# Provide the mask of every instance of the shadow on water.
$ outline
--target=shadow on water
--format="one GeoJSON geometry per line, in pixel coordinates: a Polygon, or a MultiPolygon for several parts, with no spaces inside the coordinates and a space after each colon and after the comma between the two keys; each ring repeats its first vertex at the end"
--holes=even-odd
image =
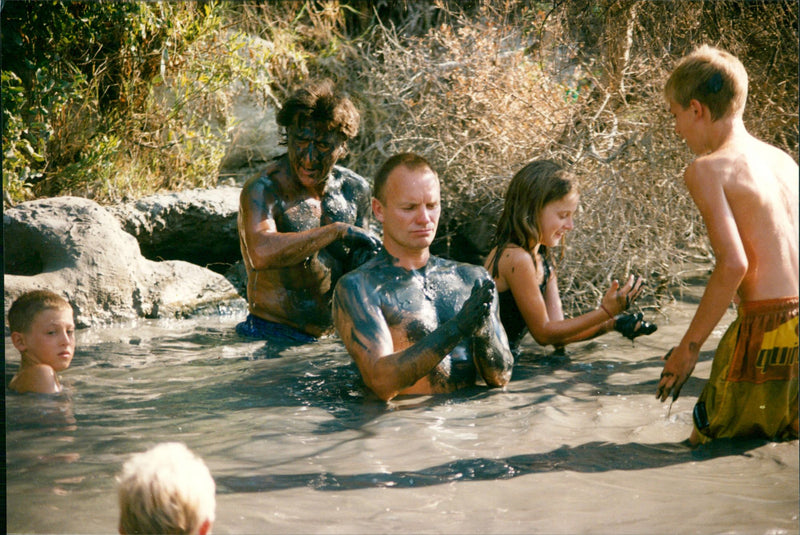
{"type": "MultiPolygon", "coordinates": [[[[575,356],[568,352],[532,353],[523,354],[517,361],[514,368],[511,383],[514,392],[520,394],[530,394],[530,402],[510,407],[516,409],[543,403],[557,396],[571,397],[575,403],[593,403],[598,396],[619,396],[642,395],[655,397],[663,362],[660,355],[653,356],[634,361],[627,361],[599,358],[590,344],[582,350],[583,355],[575,356]],[[590,385],[591,395],[584,398],[576,397],[572,391],[578,385],[590,385]],[[642,377],[647,378],[622,384],[618,381],[613,380],[616,376],[629,378],[642,377]],[[549,379],[544,382],[531,380],[546,375],[549,379]]],[[[684,384],[680,393],[681,398],[699,395],[706,381],[693,375],[684,384]]],[[[698,364],[713,360],[714,350],[700,352],[698,364]]]]}
{"type": "MultiPolygon", "coordinates": [[[[550,452],[518,455],[500,459],[480,458],[461,459],[415,471],[375,472],[355,474],[339,474],[328,472],[243,476],[221,475],[216,479],[221,493],[276,491],[300,487],[307,487],[324,491],[351,490],[367,488],[415,488],[459,482],[509,479],[525,475],[563,471],[592,473],[651,469],[744,454],[769,442],[761,439],[749,440],[721,440],[693,449],[686,443],[661,443],[657,444],[592,442],[576,446],[563,446],[550,452]]],[[[501,393],[481,387],[468,388],[448,396],[431,396],[405,400],[399,405],[388,405],[364,393],[364,386],[354,365],[340,363],[321,367],[313,377],[298,375],[294,384],[284,384],[287,395],[269,399],[263,398],[263,391],[256,385],[268,379],[268,372],[257,373],[247,379],[247,385],[238,385],[240,394],[260,399],[257,403],[303,404],[326,410],[335,420],[321,423],[313,433],[334,433],[345,429],[363,431],[362,426],[391,410],[415,409],[475,402],[501,393]]],[[[614,374],[628,374],[663,365],[659,355],[635,363],[609,360],[574,361],[569,354],[523,356],[515,369],[515,393],[541,393],[531,397],[531,405],[543,402],[556,394],[571,395],[567,392],[578,383],[591,384],[599,394],[654,394],[658,380],[654,378],[624,386],[613,384],[608,380],[614,374]],[[570,373],[566,378],[541,385],[522,386],[524,379],[553,374],[561,369],[570,373]]],[[[682,393],[695,396],[702,389],[703,380],[688,381],[682,393]]],[[[713,351],[701,353],[701,360],[711,360],[713,351]]]]}
{"type": "Polygon", "coordinates": [[[509,479],[532,474],[566,471],[589,473],[651,469],[729,456],[742,455],[767,443],[766,440],[721,440],[693,449],[684,443],[641,444],[637,443],[618,444],[599,442],[591,442],[573,447],[565,446],[546,453],[516,455],[502,459],[477,458],[463,459],[415,471],[377,472],[347,475],[326,472],[278,475],[234,476],[217,476],[216,481],[220,493],[276,491],[299,487],[308,487],[324,491],[339,491],[369,488],[415,488],[444,484],[456,481],[465,482],[509,479]]]}

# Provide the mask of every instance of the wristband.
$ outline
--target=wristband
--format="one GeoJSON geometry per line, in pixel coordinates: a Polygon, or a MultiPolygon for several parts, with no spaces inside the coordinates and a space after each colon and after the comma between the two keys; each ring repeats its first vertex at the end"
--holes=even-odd
{"type": "Polygon", "coordinates": [[[609,317],[609,318],[613,320],[614,318],[614,317],[605,306],[604,306],[601,302],[600,307],[609,317]]]}

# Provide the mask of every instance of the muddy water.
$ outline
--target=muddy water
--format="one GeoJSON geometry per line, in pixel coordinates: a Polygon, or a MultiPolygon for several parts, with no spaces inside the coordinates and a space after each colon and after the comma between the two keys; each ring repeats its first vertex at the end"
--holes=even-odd
{"type": "MultiPolygon", "coordinates": [[[[722,442],[692,450],[681,443],[690,433],[692,407],[710,370],[711,352],[733,314],[732,309],[704,348],[698,368],[671,409],[654,398],[661,356],[678,340],[696,306],[691,300],[674,304],[657,317],[658,332],[633,344],[614,333],[570,347],[567,357],[554,357],[528,339],[510,385],[504,391],[472,388],[452,396],[424,396],[383,403],[364,393],[357,373],[337,339],[283,351],[277,359],[259,342],[244,341],[231,332],[241,313],[182,321],[159,321],[78,332],[78,354],[62,378],[69,392],[57,397],[6,394],[7,528],[11,533],[113,533],[118,515],[113,477],[129,454],[165,440],[181,440],[206,460],[218,484],[216,533],[634,533],[798,533],[798,442],[722,442]]],[[[6,338],[6,385],[19,359],[6,338]]]]}

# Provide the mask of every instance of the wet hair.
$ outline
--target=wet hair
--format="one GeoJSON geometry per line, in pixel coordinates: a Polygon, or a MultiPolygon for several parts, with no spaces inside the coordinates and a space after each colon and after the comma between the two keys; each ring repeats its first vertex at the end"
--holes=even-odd
{"type": "Polygon", "coordinates": [[[69,302],[61,296],[49,290],[33,290],[20,295],[12,304],[8,311],[7,317],[10,331],[24,333],[28,332],[37,314],[45,310],[49,310],[53,309],[57,310],[64,309],[72,310],[69,302]]]}
{"type": "Polygon", "coordinates": [[[375,175],[373,185],[373,196],[381,202],[385,204],[384,192],[387,179],[391,172],[396,168],[400,166],[404,166],[410,170],[427,169],[438,177],[428,160],[418,154],[405,152],[396,154],[388,159],[381,167],[375,175]]]}
{"type": "Polygon", "coordinates": [[[345,95],[337,91],[330,80],[325,80],[309,82],[292,93],[283,104],[276,117],[276,122],[283,130],[281,145],[287,145],[287,130],[301,122],[310,121],[324,130],[338,132],[344,136],[345,141],[354,138],[358,132],[360,120],[359,113],[350,99],[345,95]]]}
{"type": "Polygon", "coordinates": [[[497,276],[499,259],[504,249],[511,244],[516,245],[528,250],[531,239],[538,242],[540,233],[539,220],[543,208],[549,203],[563,198],[576,189],[573,184],[573,177],[559,164],[551,160],[533,160],[515,174],[509,183],[505,197],[503,210],[498,222],[491,246],[497,248],[492,263],[492,276],[497,276]]]}
{"type": "Polygon", "coordinates": [[[670,75],[665,85],[664,92],[666,100],[673,100],[685,109],[693,99],[707,106],[713,121],[743,112],[748,92],[748,78],[745,68],[739,59],[726,51],[706,45],[702,45],[680,60],[670,75]]]}
{"type": "Polygon", "coordinates": [[[169,442],[159,444],[145,452],[134,454],[123,466],[121,474],[117,477],[120,512],[119,530],[127,535],[160,533],[181,534],[195,534],[206,520],[213,523],[215,516],[215,483],[205,463],[182,443],[169,442]]]}

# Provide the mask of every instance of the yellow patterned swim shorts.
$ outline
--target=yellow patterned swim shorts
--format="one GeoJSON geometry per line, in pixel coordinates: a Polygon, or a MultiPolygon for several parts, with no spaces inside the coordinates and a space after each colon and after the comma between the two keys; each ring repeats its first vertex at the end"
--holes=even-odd
{"type": "Polygon", "coordinates": [[[737,317],[729,327],[721,340],[714,357],[710,377],[694,408],[694,423],[703,443],[713,438],[748,437],[759,437],[779,439],[797,438],[798,406],[798,297],[741,303],[737,317]]]}

